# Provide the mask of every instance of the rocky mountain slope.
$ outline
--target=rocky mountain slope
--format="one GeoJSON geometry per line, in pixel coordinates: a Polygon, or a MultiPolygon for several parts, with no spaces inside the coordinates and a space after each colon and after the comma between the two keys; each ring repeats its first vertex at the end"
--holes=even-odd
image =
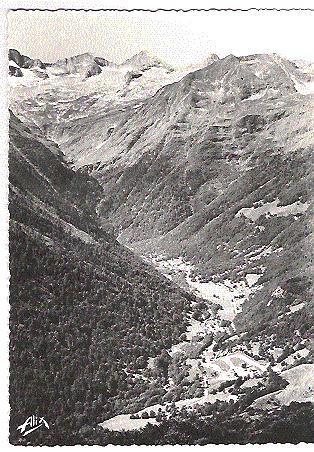
{"type": "MultiPolygon", "coordinates": [[[[283,291],[283,304],[298,303],[299,297],[295,298],[284,287],[293,285],[293,293],[301,291],[300,299],[309,300],[310,257],[309,253],[311,185],[311,153],[314,139],[313,130],[313,95],[298,92],[298,88],[310,82],[309,76],[303,73],[293,64],[275,55],[254,55],[249,57],[237,58],[231,55],[185,77],[179,82],[165,87],[122,120],[99,149],[94,149],[75,163],[80,167],[85,164],[89,171],[101,182],[106,194],[98,208],[100,214],[119,236],[119,240],[146,256],[162,255],[164,259],[183,258],[205,282],[245,281],[247,276],[253,274],[259,281],[260,289],[236,320],[241,331],[264,331],[275,311],[288,308],[273,302],[272,294],[280,287],[283,291]],[[257,322],[259,312],[263,312],[263,318],[257,322]]],[[[305,303],[304,310],[293,316],[301,317],[309,315],[312,305],[305,303]]]]}
{"type": "MultiPolygon", "coordinates": [[[[178,82],[165,87],[135,109],[129,109],[125,116],[110,132],[103,143],[75,161],[76,167],[84,167],[99,180],[104,188],[105,195],[97,210],[108,226],[118,235],[120,240],[147,257],[156,255],[165,259],[183,258],[205,282],[246,281],[246,276],[253,274],[259,280],[260,289],[237,320],[238,325],[244,332],[251,323],[258,329],[272,325],[269,321],[275,310],[283,310],[282,304],[272,302],[274,292],[292,284],[309,300],[308,292],[310,272],[309,239],[311,231],[309,226],[311,193],[311,151],[313,144],[313,94],[303,94],[311,76],[302,72],[293,64],[275,55],[255,55],[241,58],[230,56],[188,75],[178,82]],[[265,312],[261,324],[257,320],[261,311],[265,312]]],[[[304,309],[293,315],[301,318],[309,312],[311,305],[304,304],[304,309]]],[[[297,304],[298,300],[293,298],[288,301],[297,304]]]]}
{"type": "MultiPolygon", "coordinates": [[[[193,69],[191,67],[177,72],[146,52],[141,52],[120,65],[111,63],[104,59],[87,54],[76,56],[50,64],[45,64],[45,69],[40,69],[40,77],[37,76],[38,68],[24,69],[11,60],[16,51],[12,50],[9,56],[11,73],[22,71],[22,77],[10,77],[10,105],[15,114],[19,116],[25,123],[40,130],[42,134],[59,144],[69,161],[76,160],[91,150],[101,146],[121,119],[138,108],[143,100],[153,95],[163,86],[177,81],[193,69]],[[91,73],[98,72],[94,76],[86,78],[87,71],[91,73]]],[[[211,54],[210,60],[219,58],[211,54]]],[[[14,59],[21,65],[19,58],[14,59]]]]}
{"type": "Polygon", "coordinates": [[[27,56],[19,54],[21,53],[14,49],[9,49],[9,75],[17,77],[23,77],[34,83],[47,78],[55,76],[77,75],[84,79],[101,73],[102,67],[110,65],[110,62],[100,57],[95,57],[88,53],[83,54],[59,60],[54,63],[45,63],[38,59],[33,59],[27,56]]]}

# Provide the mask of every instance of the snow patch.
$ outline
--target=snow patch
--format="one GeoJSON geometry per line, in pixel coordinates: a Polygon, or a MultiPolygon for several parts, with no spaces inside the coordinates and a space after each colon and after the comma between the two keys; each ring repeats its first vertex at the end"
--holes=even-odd
{"type": "Polygon", "coordinates": [[[290,76],[294,84],[295,88],[301,95],[305,95],[312,94],[314,93],[314,81],[313,79],[309,81],[303,81],[299,80],[295,77],[291,75],[290,76]]]}
{"type": "Polygon", "coordinates": [[[284,289],[280,286],[278,286],[272,294],[272,297],[279,298],[283,298],[284,294],[284,289]]]}
{"type": "Polygon", "coordinates": [[[9,66],[14,66],[12,67],[20,68],[20,67],[15,61],[11,60],[9,60],[9,66]]]}
{"type": "Polygon", "coordinates": [[[250,287],[251,287],[256,284],[256,283],[262,275],[260,274],[251,273],[246,275],[246,279],[249,286],[250,287]]]}
{"type": "Polygon", "coordinates": [[[293,313],[299,311],[299,310],[304,309],[302,308],[306,305],[305,304],[303,301],[302,303],[300,303],[296,305],[290,307],[290,313],[293,313]]]}
{"type": "Polygon", "coordinates": [[[303,203],[299,201],[289,205],[283,206],[278,206],[280,201],[277,197],[273,202],[266,203],[259,207],[253,207],[243,208],[237,212],[236,217],[240,217],[242,215],[254,222],[259,219],[259,217],[263,215],[270,216],[284,216],[294,215],[306,212],[309,207],[309,203],[303,203]]]}

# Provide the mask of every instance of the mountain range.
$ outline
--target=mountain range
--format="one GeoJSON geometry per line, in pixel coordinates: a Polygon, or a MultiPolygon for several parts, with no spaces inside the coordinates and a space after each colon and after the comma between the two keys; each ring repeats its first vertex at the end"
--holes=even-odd
{"type": "MultiPolygon", "coordinates": [[[[13,404],[12,426],[26,413],[28,397],[36,409],[48,404],[50,417],[55,420],[59,438],[49,437],[49,444],[77,443],[98,444],[142,444],[234,442],[277,442],[312,441],[306,419],[313,411],[313,310],[311,252],[313,113],[313,69],[309,63],[288,60],[275,54],[209,56],[206,62],[178,71],[143,52],[118,65],[87,53],[48,64],[10,51],[10,118],[11,304],[11,389],[13,404]],[[36,337],[38,351],[26,351],[23,344],[36,337]],[[18,390],[22,380],[31,382],[22,398],[18,390]],[[75,370],[85,368],[82,379],[75,370]],[[45,341],[45,330],[49,331],[50,342],[45,341]],[[263,418],[264,429],[257,428],[263,418]]],[[[48,440],[40,435],[38,445],[48,440]]]]}
{"type": "Polygon", "coordinates": [[[152,68],[163,68],[170,72],[174,70],[170,67],[163,63],[157,58],[150,55],[144,50],[128,59],[123,63],[119,65],[109,61],[104,58],[95,56],[89,53],[86,53],[58,60],[52,63],[43,62],[39,59],[33,59],[27,56],[23,55],[15,49],[9,49],[9,71],[10,75],[18,77],[28,77],[32,74],[35,81],[37,76],[39,78],[47,78],[60,77],[68,75],[75,75],[85,79],[93,76],[98,75],[108,67],[124,67],[136,73],[133,74],[135,78],[141,76],[143,72],[152,68]]]}

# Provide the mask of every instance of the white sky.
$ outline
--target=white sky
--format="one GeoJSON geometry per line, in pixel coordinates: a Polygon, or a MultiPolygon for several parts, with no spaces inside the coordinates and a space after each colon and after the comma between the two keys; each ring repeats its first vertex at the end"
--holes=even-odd
{"type": "Polygon", "coordinates": [[[8,16],[8,45],[33,58],[39,58],[44,61],[51,61],[81,53],[88,52],[119,63],[142,50],[146,50],[160,58],[167,63],[176,67],[183,66],[203,60],[211,53],[217,53],[220,57],[228,54],[241,55],[254,53],[275,52],[292,59],[299,58],[314,61],[314,50],[312,44],[314,40],[314,12],[305,11],[287,12],[282,11],[260,12],[157,12],[61,11],[9,11],[8,16]]]}

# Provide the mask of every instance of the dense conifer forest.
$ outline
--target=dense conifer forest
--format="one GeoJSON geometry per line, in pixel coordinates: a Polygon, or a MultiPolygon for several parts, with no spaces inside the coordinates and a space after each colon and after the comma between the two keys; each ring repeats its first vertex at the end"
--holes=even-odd
{"type": "MultiPolygon", "coordinates": [[[[18,443],[27,441],[16,434],[16,429],[30,413],[44,412],[54,428],[36,436],[39,445],[44,434],[45,444],[75,444],[82,429],[94,426],[105,418],[114,415],[118,407],[117,400],[135,397],[139,393],[138,382],[127,375],[131,372],[136,372],[146,366],[148,357],[157,356],[179,340],[186,327],[186,314],[189,310],[192,297],[186,294],[124,248],[102,229],[93,211],[93,204],[89,199],[91,192],[85,189],[94,182],[85,175],[76,176],[60,159],[32,137],[19,121],[11,117],[10,179],[10,303],[11,357],[10,380],[11,429],[12,441],[18,443]]],[[[95,197],[100,189],[98,184],[94,183],[95,197]]]]}

